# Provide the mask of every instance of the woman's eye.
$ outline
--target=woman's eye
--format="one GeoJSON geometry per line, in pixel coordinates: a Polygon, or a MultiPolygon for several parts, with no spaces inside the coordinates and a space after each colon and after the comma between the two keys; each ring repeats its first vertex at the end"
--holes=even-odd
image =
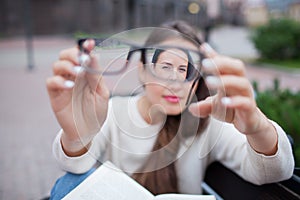
{"type": "Polygon", "coordinates": [[[168,70],[172,69],[170,68],[172,67],[167,65],[163,65],[162,64],[161,69],[168,70]]]}
{"type": "Polygon", "coordinates": [[[185,68],[179,68],[179,72],[182,72],[183,73],[187,71],[187,69],[185,68]]]}

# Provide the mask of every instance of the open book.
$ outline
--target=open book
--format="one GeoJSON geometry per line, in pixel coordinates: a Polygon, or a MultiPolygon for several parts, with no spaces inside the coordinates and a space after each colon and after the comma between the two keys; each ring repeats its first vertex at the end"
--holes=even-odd
{"type": "Polygon", "coordinates": [[[152,200],[156,199],[165,200],[215,200],[215,197],[211,195],[199,195],[177,194],[163,194],[155,196],[150,192],[130,177],[115,166],[110,162],[106,162],[101,166],[93,173],[88,177],[79,185],[63,198],[65,200],[134,200],[152,200]]]}

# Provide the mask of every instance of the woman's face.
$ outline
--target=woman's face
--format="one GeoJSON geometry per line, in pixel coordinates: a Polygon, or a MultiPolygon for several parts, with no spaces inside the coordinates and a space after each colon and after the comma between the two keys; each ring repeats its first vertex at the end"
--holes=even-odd
{"type": "MultiPolygon", "coordinates": [[[[193,81],[189,82],[184,82],[185,78],[186,80],[188,65],[188,58],[187,54],[183,51],[179,49],[174,48],[170,48],[160,53],[155,64],[154,70],[157,75],[166,80],[159,79],[155,77],[148,71],[141,68],[140,76],[143,83],[144,83],[146,96],[146,103],[149,105],[143,105],[149,108],[155,108],[151,106],[153,106],[160,111],[167,115],[177,115],[181,113],[186,107],[186,103],[189,92],[192,86],[193,81]]],[[[193,44],[185,40],[181,39],[169,40],[162,43],[159,45],[174,46],[174,45],[189,49],[197,49],[193,44]]]]}

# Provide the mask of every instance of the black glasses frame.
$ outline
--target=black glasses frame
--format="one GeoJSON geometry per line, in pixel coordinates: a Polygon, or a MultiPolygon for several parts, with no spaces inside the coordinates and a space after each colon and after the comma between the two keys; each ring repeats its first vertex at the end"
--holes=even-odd
{"type": "MultiPolygon", "coordinates": [[[[199,58],[200,58],[199,63],[188,63],[190,64],[200,66],[197,69],[194,65],[193,68],[197,70],[197,75],[193,77],[193,82],[187,98],[186,104],[187,106],[190,102],[192,94],[192,90],[193,90],[197,82],[201,79],[202,75],[202,65],[201,63],[204,58],[204,56],[201,52],[176,46],[156,45],[151,46],[151,45],[147,46],[139,45],[127,42],[127,41],[120,40],[115,38],[112,42],[115,44],[125,44],[131,47],[130,48],[130,49],[126,59],[129,61],[134,53],[139,52],[141,52],[141,61],[145,67],[147,63],[146,57],[146,53],[147,49],[164,49],[175,48],[183,51],[184,52],[192,52],[196,54],[198,54],[199,58]]],[[[79,49],[82,54],[87,54],[88,56],[90,52],[86,50],[83,46],[84,42],[87,40],[94,40],[96,46],[100,45],[101,43],[106,41],[104,39],[94,38],[82,38],[77,40],[77,42],[79,49]]],[[[108,72],[106,71],[100,72],[91,68],[84,66],[82,66],[87,72],[95,74],[108,75],[116,75],[120,74],[126,70],[128,66],[128,62],[126,62],[126,64],[120,70],[113,72],[108,72]]],[[[183,82],[188,82],[192,80],[187,80],[187,79],[183,82]]]]}
{"type": "MultiPolygon", "coordinates": [[[[192,63],[190,59],[188,64],[193,65],[193,69],[197,70],[198,74],[191,78],[196,78],[201,75],[201,63],[204,57],[204,55],[199,51],[197,51],[189,49],[176,46],[158,45],[151,45],[147,46],[139,45],[131,43],[117,39],[114,39],[112,42],[115,44],[124,44],[129,45],[130,49],[126,58],[128,62],[119,70],[112,72],[104,71],[102,72],[83,66],[88,72],[93,73],[107,75],[116,75],[120,74],[126,70],[128,66],[128,64],[131,58],[134,53],[139,52],[141,53],[141,61],[145,67],[147,63],[146,52],[149,50],[158,49],[162,49],[162,50],[166,49],[175,48],[180,50],[189,54],[189,52],[196,54],[198,54],[199,58],[200,58],[199,63],[192,63]],[[195,67],[198,66],[200,67],[195,67]]],[[[94,40],[96,46],[100,45],[103,42],[105,42],[105,40],[96,38],[81,38],[83,39],[78,39],[77,43],[79,47],[81,53],[89,55],[87,54],[91,53],[89,52],[83,47],[83,43],[87,40],[91,39],[94,40]]],[[[190,81],[192,80],[188,79],[184,81],[190,81]]]]}

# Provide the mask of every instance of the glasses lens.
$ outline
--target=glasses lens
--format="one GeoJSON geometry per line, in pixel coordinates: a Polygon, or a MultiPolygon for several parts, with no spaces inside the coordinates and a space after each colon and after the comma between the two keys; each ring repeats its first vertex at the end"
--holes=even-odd
{"type": "Polygon", "coordinates": [[[100,64],[104,74],[111,74],[118,73],[122,71],[126,63],[126,57],[130,49],[129,45],[121,44],[121,43],[109,40],[106,40],[96,46],[95,47],[91,53],[93,55],[97,58],[100,64]]]}
{"type": "MultiPolygon", "coordinates": [[[[108,39],[100,42],[96,38],[95,40],[95,44],[96,44],[94,48],[90,53],[91,56],[95,57],[98,61],[100,65],[100,67],[96,69],[94,67],[93,70],[101,74],[108,75],[113,75],[122,73],[123,71],[132,66],[137,66],[137,65],[141,58],[140,53],[137,48],[134,48],[128,44],[125,43],[120,40],[113,38],[112,39],[108,39]]],[[[88,66],[83,66],[86,67],[90,67],[88,66]]]]}
{"type": "Polygon", "coordinates": [[[170,81],[168,80],[182,81],[182,82],[195,80],[199,75],[201,59],[200,53],[190,50],[180,48],[170,47],[159,47],[155,48],[145,48],[146,60],[146,66],[154,76],[160,79],[170,81]]]}

